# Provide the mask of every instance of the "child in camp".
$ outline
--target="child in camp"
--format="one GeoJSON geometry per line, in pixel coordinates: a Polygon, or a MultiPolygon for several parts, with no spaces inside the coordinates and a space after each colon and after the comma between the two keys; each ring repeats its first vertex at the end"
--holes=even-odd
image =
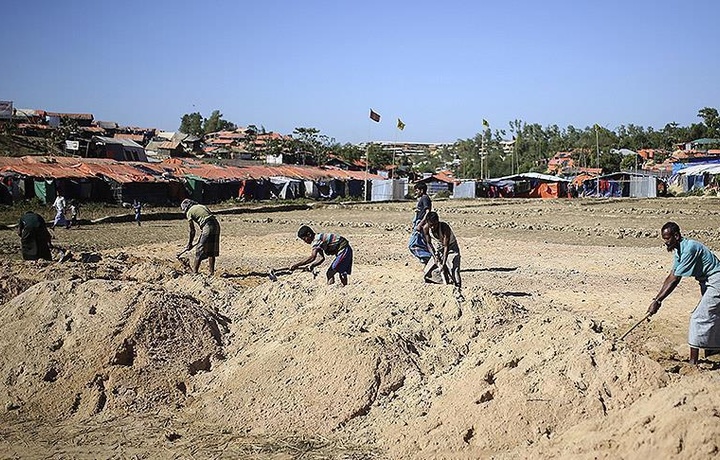
{"type": "Polygon", "coordinates": [[[141,221],[142,203],[136,199],[133,203],[134,217],[134,219],[138,226],[141,226],[141,221]]]}
{"type": "Polygon", "coordinates": [[[303,225],[298,231],[297,236],[305,242],[311,245],[312,253],[308,258],[291,266],[290,269],[295,270],[301,267],[311,272],[314,267],[321,265],[324,261],[324,254],[333,255],[336,257],[326,272],[327,280],[327,284],[333,284],[335,281],[335,274],[338,274],[341,282],[343,286],[347,285],[348,277],[352,272],[353,252],[348,240],[341,236],[331,233],[315,233],[309,226],[303,225]]]}
{"type": "Polygon", "coordinates": [[[438,270],[445,284],[453,284],[455,287],[455,293],[459,300],[464,300],[461,291],[460,260],[460,249],[456,238],[451,228],[446,222],[440,221],[437,213],[432,211],[427,214],[424,224],[423,222],[421,229],[428,244],[432,257],[425,266],[425,281],[432,283],[434,278],[433,272],[438,270]],[[436,249],[433,245],[433,239],[437,240],[439,244],[436,249]]]}

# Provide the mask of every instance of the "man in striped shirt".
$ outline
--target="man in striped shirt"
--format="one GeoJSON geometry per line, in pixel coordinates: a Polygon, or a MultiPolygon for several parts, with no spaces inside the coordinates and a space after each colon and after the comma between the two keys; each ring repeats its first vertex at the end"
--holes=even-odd
{"type": "Polygon", "coordinates": [[[297,236],[311,246],[312,251],[310,256],[306,259],[291,266],[290,269],[295,270],[301,268],[311,271],[324,262],[324,254],[333,255],[336,257],[326,272],[327,280],[327,284],[333,284],[335,281],[335,274],[339,275],[340,280],[343,285],[347,285],[348,277],[352,272],[353,252],[348,240],[341,236],[333,233],[315,233],[309,226],[303,225],[298,231],[297,236]]]}

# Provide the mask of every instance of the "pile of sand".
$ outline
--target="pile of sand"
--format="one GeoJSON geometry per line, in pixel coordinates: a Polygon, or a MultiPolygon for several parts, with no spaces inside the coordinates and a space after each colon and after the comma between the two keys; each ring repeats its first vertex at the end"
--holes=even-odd
{"type": "MultiPolygon", "coordinates": [[[[111,253],[89,263],[38,266],[57,275],[31,281],[22,267],[1,279],[2,294],[9,300],[0,310],[0,397],[5,404],[5,421],[40,420],[86,423],[99,417],[140,417],[167,409],[183,418],[249,436],[303,435],[318,436],[353,445],[372,445],[393,458],[446,458],[582,456],[661,456],[704,457],[718,452],[720,441],[720,395],[713,391],[720,379],[714,372],[668,372],[663,365],[615,341],[619,332],[600,321],[542,301],[520,304],[512,297],[477,286],[466,287],[466,301],[457,303],[450,287],[416,284],[416,273],[390,258],[389,271],[372,270],[369,260],[359,264],[349,287],[326,286],[306,273],[296,273],[272,282],[259,276],[253,287],[232,278],[185,274],[181,262],[111,253]]],[[[109,424],[107,436],[119,436],[109,424]]]]}

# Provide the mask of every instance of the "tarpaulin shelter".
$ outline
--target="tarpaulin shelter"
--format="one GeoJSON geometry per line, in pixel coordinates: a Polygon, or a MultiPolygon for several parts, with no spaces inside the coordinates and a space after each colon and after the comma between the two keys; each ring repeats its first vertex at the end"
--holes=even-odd
{"type": "Polygon", "coordinates": [[[448,192],[453,193],[455,184],[460,183],[447,171],[441,171],[437,173],[417,181],[417,184],[421,182],[427,184],[427,194],[432,195],[441,192],[448,192]]]}
{"type": "Polygon", "coordinates": [[[305,185],[302,180],[286,178],[287,177],[270,177],[270,183],[271,195],[276,198],[283,199],[293,199],[302,198],[305,194],[305,185]]]}
{"type": "Polygon", "coordinates": [[[720,175],[720,164],[714,163],[703,163],[684,167],[673,174],[669,180],[670,184],[676,187],[679,187],[682,192],[687,192],[696,189],[702,189],[713,183],[717,184],[718,181],[716,176],[720,175]]]}
{"type": "Polygon", "coordinates": [[[664,189],[664,182],[655,176],[629,172],[618,172],[600,176],[594,178],[586,179],[583,183],[583,195],[588,196],[615,197],[635,197],[648,198],[657,197],[659,189],[664,189]]]}
{"type": "Polygon", "coordinates": [[[12,176],[14,181],[18,182],[17,189],[22,194],[22,198],[28,198],[37,197],[43,204],[52,203],[59,192],[67,198],[87,199],[91,197],[92,186],[90,182],[94,179],[92,175],[80,170],[78,166],[81,164],[78,159],[63,157],[44,157],[26,156],[9,161],[5,160],[0,163],[0,172],[12,176]]]}
{"type": "Polygon", "coordinates": [[[113,201],[117,203],[131,203],[136,200],[146,203],[165,205],[171,202],[170,184],[177,180],[166,178],[159,174],[155,174],[143,169],[134,163],[96,160],[81,164],[78,168],[102,180],[102,185],[96,193],[101,196],[104,201],[113,201]]]}
{"type": "Polygon", "coordinates": [[[404,199],[407,186],[407,178],[401,179],[375,180],[372,181],[371,197],[371,201],[383,201],[400,200],[404,199]]]}
{"type": "Polygon", "coordinates": [[[462,198],[477,198],[477,182],[473,180],[463,181],[455,185],[452,197],[457,199],[462,198]]]}
{"type": "Polygon", "coordinates": [[[567,187],[570,181],[561,177],[537,173],[522,173],[514,175],[491,179],[487,180],[489,185],[496,187],[501,197],[540,198],[558,198],[567,196],[567,187]]]}

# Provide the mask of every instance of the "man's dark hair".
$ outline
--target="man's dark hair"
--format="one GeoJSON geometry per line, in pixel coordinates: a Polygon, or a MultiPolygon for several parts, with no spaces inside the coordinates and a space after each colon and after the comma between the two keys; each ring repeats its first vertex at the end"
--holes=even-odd
{"type": "Polygon", "coordinates": [[[299,228],[299,229],[297,233],[298,238],[304,239],[306,236],[310,236],[314,235],[314,233],[312,229],[308,226],[304,225],[299,228]]]}
{"type": "Polygon", "coordinates": [[[679,225],[674,222],[668,222],[663,225],[663,226],[661,230],[661,233],[666,231],[667,230],[674,234],[680,234],[680,229],[679,225]]]}
{"type": "Polygon", "coordinates": [[[425,192],[427,191],[427,187],[426,183],[422,182],[419,182],[414,184],[414,189],[419,190],[425,192]]]}
{"type": "Polygon", "coordinates": [[[427,213],[426,220],[429,222],[434,222],[439,221],[439,217],[437,213],[438,212],[431,211],[427,213]]]}

